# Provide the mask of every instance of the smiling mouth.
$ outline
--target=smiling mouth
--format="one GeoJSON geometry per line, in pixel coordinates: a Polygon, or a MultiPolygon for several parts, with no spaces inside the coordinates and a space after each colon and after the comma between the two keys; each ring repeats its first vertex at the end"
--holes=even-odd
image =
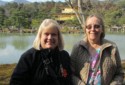
{"type": "Polygon", "coordinates": [[[47,42],[48,45],[50,45],[54,44],[54,42],[47,42]]]}
{"type": "Polygon", "coordinates": [[[97,33],[89,33],[92,35],[97,35],[97,33]]]}

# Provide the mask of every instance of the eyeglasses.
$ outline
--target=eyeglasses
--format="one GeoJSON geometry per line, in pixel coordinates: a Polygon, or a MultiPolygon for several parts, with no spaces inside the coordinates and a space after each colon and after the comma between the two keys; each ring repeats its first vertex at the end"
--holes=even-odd
{"type": "Polygon", "coordinates": [[[87,24],[86,29],[90,30],[93,26],[94,29],[98,29],[102,27],[102,25],[94,24],[96,25],[88,25],[87,24]]]}

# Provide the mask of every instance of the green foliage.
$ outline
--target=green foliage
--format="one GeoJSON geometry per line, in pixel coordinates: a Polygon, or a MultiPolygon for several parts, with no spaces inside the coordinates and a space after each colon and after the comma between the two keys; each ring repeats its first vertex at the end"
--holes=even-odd
{"type": "Polygon", "coordinates": [[[75,27],[76,26],[80,26],[79,22],[78,22],[77,18],[73,18],[75,19],[65,21],[64,24],[64,25],[69,26],[75,27]]]}
{"type": "Polygon", "coordinates": [[[118,6],[121,8],[125,8],[125,0],[117,0],[116,5],[117,3],[117,7],[118,6]]]}
{"type": "Polygon", "coordinates": [[[104,14],[104,21],[106,26],[118,25],[122,25],[124,23],[122,21],[118,21],[123,17],[124,13],[121,9],[120,11],[118,7],[112,7],[114,8],[110,8],[110,10],[106,10],[104,14]],[[121,22],[122,22],[122,23],[121,24],[121,22]]]}
{"type": "Polygon", "coordinates": [[[119,18],[118,23],[120,25],[121,25],[125,24],[125,16],[123,16],[119,18]]]}
{"type": "Polygon", "coordinates": [[[0,8],[0,29],[4,24],[5,15],[5,11],[1,6],[0,8]]]}
{"type": "MultiPolygon", "coordinates": [[[[27,29],[38,28],[41,21],[46,18],[51,18],[55,19],[55,15],[61,14],[61,11],[63,7],[67,7],[67,4],[64,2],[54,2],[54,0],[51,1],[38,3],[38,2],[27,4],[17,4],[16,2],[12,3],[9,3],[4,6],[0,6],[0,29],[3,28],[8,28],[12,26],[13,26],[19,29],[25,28],[27,29]]],[[[114,1],[115,2],[106,4],[108,2],[95,3],[85,2],[87,3],[82,3],[83,5],[83,12],[86,18],[86,15],[94,13],[99,13],[103,16],[104,20],[106,26],[116,25],[120,25],[125,24],[125,0],[118,0],[114,1]],[[88,8],[85,7],[87,6],[88,8]]],[[[80,26],[79,21],[78,23],[77,17],[76,19],[70,20],[65,21],[63,25],[70,26],[80,26]]]]}
{"type": "Polygon", "coordinates": [[[40,21],[36,19],[33,19],[32,22],[32,28],[36,29],[37,28],[39,27],[40,23],[40,21]]]}

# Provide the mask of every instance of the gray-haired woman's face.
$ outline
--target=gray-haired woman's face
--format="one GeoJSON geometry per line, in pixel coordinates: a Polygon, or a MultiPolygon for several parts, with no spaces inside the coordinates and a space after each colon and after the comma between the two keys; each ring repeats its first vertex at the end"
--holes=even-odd
{"type": "Polygon", "coordinates": [[[100,38],[102,31],[103,33],[102,26],[100,24],[100,20],[99,19],[95,17],[90,17],[92,18],[88,18],[86,24],[86,28],[85,29],[87,37],[89,41],[100,42],[100,38]]]}
{"type": "Polygon", "coordinates": [[[58,46],[58,30],[55,28],[46,28],[48,29],[44,29],[42,32],[41,37],[41,44],[42,48],[46,49],[47,48],[53,49],[58,46]]]}

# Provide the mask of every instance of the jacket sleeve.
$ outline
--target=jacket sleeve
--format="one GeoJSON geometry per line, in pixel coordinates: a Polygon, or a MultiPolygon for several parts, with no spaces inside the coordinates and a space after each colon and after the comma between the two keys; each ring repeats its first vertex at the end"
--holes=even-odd
{"type": "Polygon", "coordinates": [[[30,64],[32,63],[28,62],[31,60],[26,56],[30,56],[30,57],[32,56],[28,55],[26,54],[27,53],[23,54],[19,60],[18,64],[17,64],[15,69],[14,70],[10,80],[10,85],[28,85],[29,80],[30,76],[30,71],[29,73],[30,69],[30,64]]]}
{"type": "Polygon", "coordinates": [[[76,70],[77,65],[76,62],[77,61],[76,58],[78,55],[78,44],[75,44],[73,47],[71,54],[71,66],[73,74],[72,73],[73,85],[85,85],[84,81],[83,83],[79,76],[80,72],[79,74],[76,70]]]}
{"type": "Polygon", "coordinates": [[[111,83],[110,85],[122,85],[124,77],[124,73],[121,65],[121,61],[118,49],[116,46],[116,50],[112,50],[115,51],[111,53],[115,56],[116,67],[117,65],[116,71],[114,77],[114,78],[111,83]]]}

